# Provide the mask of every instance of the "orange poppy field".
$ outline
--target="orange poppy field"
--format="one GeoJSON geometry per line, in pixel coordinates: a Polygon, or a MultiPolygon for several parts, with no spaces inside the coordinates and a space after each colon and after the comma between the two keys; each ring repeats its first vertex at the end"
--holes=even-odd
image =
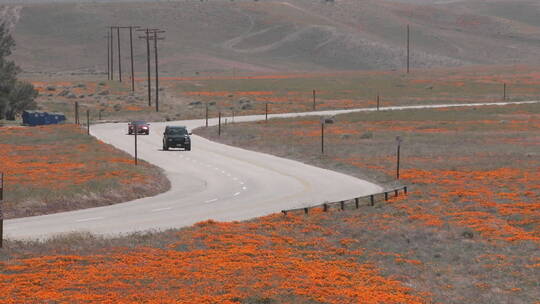
{"type": "Polygon", "coordinates": [[[66,124],[34,127],[0,127],[0,171],[5,174],[4,180],[5,192],[3,206],[4,217],[8,218],[42,214],[105,205],[160,193],[166,190],[170,185],[159,169],[143,162],[138,168],[134,166],[132,157],[88,135],[78,125],[66,124]]]}
{"type": "MultiPolygon", "coordinates": [[[[539,159],[538,155],[540,110],[537,105],[488,108],[361,113],[337,116],[334,124],[327,126],[327,152],[323,157],[318,153],[317,118],[304,118],[244,124],[229,124],[224,128],[221,141],[301,160],[377,181],[386,185],[395,185],[395,135],[403,136],[401,182],[409,186],[409,194],[356,209],[322,211],[314,208],[307,216],[302,213],[276,214],[245,222],[222,223],[206,221],[185,229],[128,236],[110,240],[86,235],[59,238],[43,243],[9,241],[0,258],[0,301],[7,303],[361,303],[536,303],[539,297],[540,257],[539,159]],[[289,148],[281,151],[267,136],[280,136],[289,148]]],[[[215,140],[215,127],[197,131],[215,140]]]]}

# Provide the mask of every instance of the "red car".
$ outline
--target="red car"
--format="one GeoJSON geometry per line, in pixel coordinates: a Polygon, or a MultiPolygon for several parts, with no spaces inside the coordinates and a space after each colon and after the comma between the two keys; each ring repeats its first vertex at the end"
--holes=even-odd
{"type": "Polygon", "coordinates": [[[128,133],[129,135],[134,134],[134,130],[136,126],[137,134],[144,134],[149,135],[150,130],[150,126],[147,122],[143,121],[133,121],[128,123],[128,133]]]}

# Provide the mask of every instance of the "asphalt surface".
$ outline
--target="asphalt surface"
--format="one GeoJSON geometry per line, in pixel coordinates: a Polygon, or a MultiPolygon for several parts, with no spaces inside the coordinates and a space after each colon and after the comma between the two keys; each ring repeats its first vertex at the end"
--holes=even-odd
{"type": "MultiPolygon", "coordinates": [[[[362,196],[383,191],[378,185],[343,174],[307,165],[299,162],[216,143],[197,136],[192,136],[192,151],[174,150],[162,151],[162,134],[166,125],[185,125],[191,130],[205,125],[204,120],[151,123],[151,134],[138,136],[138,157],[164,169],[171,182],[171,190],[159,195],[114,205],[48,215],[13,219],[4,222],[5,237],[15,239],[45,239],[60,234],[78,231],[110,236],[148,230],[159,230],[184,227],[208,219],[223,221],[243,220],[278,212],[284,209],[301,207],[326,202],[332,202],[362,196]]],[[[134,154],[134,135],[127,135],[127,123],[110,123],[91,126],[91,133],[99,139],[129,153],[134,154]]],[[[269,118],[304,116],[310,115],[327,116],[353,112],[370,111],[375,109],[355,109],[347,110],[279,114],[269,115],[269,118]]],[[[263,120],[265,115],[235,117],[235,122],[263,120]]],[[[484,103],[480,104],[428,106],[432,108],[463,106],[503,105],[508,103],[484,103]]],[[[427,106],[407,107],[388,107],[381,110],[394,110],[422,108],[427,106]]],[[[217,125],[217,119],[211,119],[208,125],[217,125]]],[[[221,119],[231,122],[231,117],[225,117],[221,119]]],[[[535,101],[521,103],[539,103],[535,101]]]]}

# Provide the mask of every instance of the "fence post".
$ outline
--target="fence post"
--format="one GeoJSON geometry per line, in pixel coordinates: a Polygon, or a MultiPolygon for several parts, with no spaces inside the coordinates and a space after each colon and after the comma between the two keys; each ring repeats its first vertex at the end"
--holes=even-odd
{"type": "Polygon", "coordinates": [[[206,127],[208,127],[208,117],[209,113],[208,102],[206,104],[206,114],[205,112],[206,120],[206,127]]]}
{"type": "Polygon", "coordinates": [[[380,96],[378,93],[377,98],[377,111],[379,111],[380,107],[380,96]]]}
{"type": "Polygon", "coordinates": [[[222,135],[221,134],[221,112],[219,112],[218,115],[218,136],[222,135]]]}
{"type": "Polygon", "coordinates": [[[359,207],[359,198],[355,198],[355,206],[357,210],[359,207]]]}
{"type": "Polygon", "coordinates": [[[326,212],[328,211],[328,206],[325,202],[323,205],[323,211],[326,212]]]}
{"type": "Polygon", "coordinates": [[[403,187],[404,191],[404,194],[407,194],[407,186],[405,186],[403,187]]]}
{"type": "Polygon", "coordinates": [[[265,120],[267,123],[268,119],[268,103],[266,103],[265,106],[265,120]]]}
{"type": "Polygon", "coordinates": [[[316,110],[316,90],[313,90],[313,104],[312,106],[313,110],[316,110]]]}
{"type": "Polygon", "coordinates": [[[395,197],[399,196],[398,195],[398,191],[400,190],[396,189],[395,192],[395,197]]]}
{"type": "Polygon", "coordinates": [[[0,248],[3,248],[3,203],[3,195],[4,183],[3,181],[4,177],[4,173],[2,172],[0,172],[0,248]]]}
{"type": "Polygon", "coordinates": [[[374,195],[370,195],[370,205],[373,206],[374,206],[375,202],[374,199],[374,195]]]}
{"type": "Polygon", "coordinates": [[[90,135],[90,111],[88,108],[86,112],[87,116],[86,114],[87,118],[87,134],[90,135]]]}
{"type": "Polygon", "coordinates": [[[287,211],[286,210],[282,210],[282,212],[284,215],[285,217],[287,215],[287,211]]]}
{"type": "Polygon", "coordinates": [[[340,204],[340,209],[343,210],[344,210],[344,201],[341,201],[340,204]]]}
{"type": "Polygon", "coordinates": [[[388,192],[384,192],[385,196],[385,201],[388,201],[388,192]]]}
{"type": "Polygon", "coordinates": [[[306,207],[305,209],[304,207],[304,212],[307,216],[309,210],[310,209],[306,207]]]}

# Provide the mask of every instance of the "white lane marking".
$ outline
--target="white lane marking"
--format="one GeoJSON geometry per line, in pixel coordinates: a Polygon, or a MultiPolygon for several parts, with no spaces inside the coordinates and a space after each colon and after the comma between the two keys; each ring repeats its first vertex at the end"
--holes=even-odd
{"type": "Polygon", "coordinates": [[[169,210],[173,209],[171,207],[167,207],[165,208],[161,208],[150,210],[153,212],[157,212],[162,211],[169,210]]]}
{"type": "Polygon", "coordinates": [[[218,200],[217,198],[213,199],[212,199],[205,201],[205,203],[209,203],[214,202],[218,200]]]}
{"type": "Polygon", "coordinates": [[[237,192],[233,195],[236,196],[237,196],[241,193],[239,192],[237,192]]]}
{"type": "Polygon", "coordinates": [[[245,187],[242,187],[243,190],[247,190],[247,187],[243,186],[245,187]]]}
{"type": "Polygon", "coordinates": [[[244,182],[240,181],[239,183],[240,185],[244,185],[244,182]]]}
{"type": "Polygon", "coordinates": [[[84,222],[98,220],[103,219],[103,217],[96,217],[92,218],[89,218],[76,220],[76,222],[84,222]]]}
{"type": "Polygon", "coordinates": [[[226,174],[226,171],[222,170],[221,169],[221,173],[226,174]]]}

